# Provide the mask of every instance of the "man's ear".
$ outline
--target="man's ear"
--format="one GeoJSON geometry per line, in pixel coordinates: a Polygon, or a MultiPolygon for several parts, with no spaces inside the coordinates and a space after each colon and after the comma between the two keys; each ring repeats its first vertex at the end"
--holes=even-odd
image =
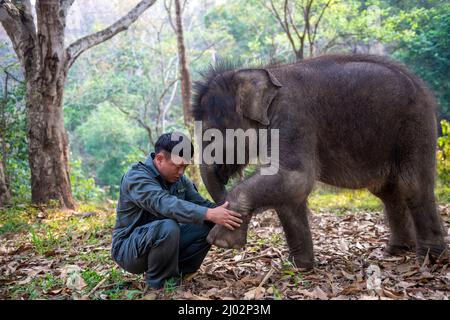
{"type": "Polygon", "coordinates": [[[265,125],[269,125],[268,113],[268,109],[271,103],[277,94],[279,89],[282,85],[270,71],[266,69],[244,69],[236,72],[235,77],[237,84],[236,111],[246,117],[265,125]]]}
{"type": "Polygon", "coordinates": [[[164,150],[163,152],[159,152],[159,153],[155,155],[155,160],[159,163],[166,157],[164,153],[164,150]]]}

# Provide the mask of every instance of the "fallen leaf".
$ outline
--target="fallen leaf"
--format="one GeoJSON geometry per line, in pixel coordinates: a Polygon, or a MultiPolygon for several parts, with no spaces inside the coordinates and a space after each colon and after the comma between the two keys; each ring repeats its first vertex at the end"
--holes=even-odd
{"type": "MultiPolygon", "coordinates": [[[[157,296],[155,293],[150,293],[146,295],[141,299],[146,300],[156,300],[157,296]]],[[[186,299],[189,299],[193,297],[192,294],[192,292],[191,294],[189,290],[190,295],[189,296],[185,296],[186,299]]]]}
{"type": "Polygon", "coordinates": [[[249,291],[244,294],[244,300],[258,300],[262,298],[263,297],[266,290],[262,287],[257,287],[249,291]]]}
{"type": "Polygon", "coordinates": [[[372,290],[376,292],[378,294],[380,294],[381,288],[381,272],[380,268],[376,265],[371,264],[367,269],[365,273],[369,276],[368,277],[366,281],[366,286],[369,291],[372,290]]]}
{"type": "Polygon", "coordinates": [[[69,289],[73,290],[80,291],[85,287],[87,286],[87,285],[79,273],[75,272],[72,272],[68,277],[66,281],[66,285],[69,289]]]}

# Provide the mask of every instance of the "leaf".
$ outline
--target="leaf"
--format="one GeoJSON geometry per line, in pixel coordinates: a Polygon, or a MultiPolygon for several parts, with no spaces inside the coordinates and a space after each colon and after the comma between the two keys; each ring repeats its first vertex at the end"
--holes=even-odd
{"type": "Polygon", "coordinates": [[[87,285],[81,276],[80,273],[76,272],[72,272],[68,277],[66,281],[66,285],[69,289],[73,290],[80,291],[85,287],[87,286],[87,285]]]}
{"type": "Polygon", "coordinates": [[[381,290],[381,272],[380,268],[376,265],[371,265],[367,268],[366,272],[368,276],[368,277],[366,281],[366,286],[369,291],[373,290],[379,294],[381,290]]]}
{"type": "Polygon", "coordinates": [[[264,295],[266,291],[266,289],[262,287],[257,287],[253,289],[252,289],[244,294],[244,300],[257,300],[261,299],[264,295]]]}
{"type": "Polygon", "coordinates": [[[300,293],[305,295],[306,296],[314,299],[327,300],[329,299],[327,294],[319,287],[317,286],[311,291],[306,290],[302,289],[296,290],[300,293]]]}
{"type": "Polygon", "coordinates": [[[312,296],[317,299],[324,300],[328,300],[328,296],[327,295],[320,287],[316,287],[312,292],[312,296]]]}
{"type": "Polygon", "coordinates": [[[61,269],[61,272],[60,277],[62,278],[66,278],[66,285],[68,289],[79,291],[86,287],[87,285],[83,279],[81,275],[81,269],[79,266],[75,265],[67,265],[61,269]]]}

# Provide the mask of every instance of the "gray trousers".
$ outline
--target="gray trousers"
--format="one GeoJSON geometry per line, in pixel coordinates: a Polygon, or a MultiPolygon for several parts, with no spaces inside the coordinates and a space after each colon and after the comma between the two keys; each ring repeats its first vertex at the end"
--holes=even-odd
{"type": "Polygon", "coordinates": [[[131,235],[120,243],[114,245],[119,247],[113,249],[113,258],[117,264],[127,271],[136,274],[145,273],[145,279],[147,284],[155,288],[159,288],[163,287],[166,280],[173,277],[179,277],[185,274],[195,272],[199,268],[211,246],[206,240],[206,238],[213,224],[204,224],[200,225],[190,224],[178,224],[175,220],[169,219],[163,219],[146,224],[135,229],[131,235]]]}

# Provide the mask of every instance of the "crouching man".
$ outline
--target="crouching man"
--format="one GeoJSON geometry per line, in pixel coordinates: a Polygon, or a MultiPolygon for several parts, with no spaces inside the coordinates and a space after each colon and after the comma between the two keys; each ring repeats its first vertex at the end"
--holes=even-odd
{"type": "Polygon", "coordinates": [[[172,133],[167,133],[160,136],[155,145],[155,152],[150,154],[145,161],[134,164],[128,172],[121,178],[120,195],[116,212],[117,216],[112,239],[112,257],[117,264],[125,270],[135,274],[144,273],[146,284],[154,288],[160,288],[164,286],[165,281],[171,278],[179,279],[184,275],[195,272],[200,266],[210,248],[206,240],[207,235],[214,224],[220,224],[232,230],[239,227],[242,222],[240,214],[227,209],[228,203],[219,206],[203,198],[198,192],[194,184],[183,174],[193,153],[192,143],[190,157],[184,156],[181,151],[178,155],[173,154],[172,150],[187,137],[180,134],[175,135],[179,138],[173,141],[172,133]]]}

